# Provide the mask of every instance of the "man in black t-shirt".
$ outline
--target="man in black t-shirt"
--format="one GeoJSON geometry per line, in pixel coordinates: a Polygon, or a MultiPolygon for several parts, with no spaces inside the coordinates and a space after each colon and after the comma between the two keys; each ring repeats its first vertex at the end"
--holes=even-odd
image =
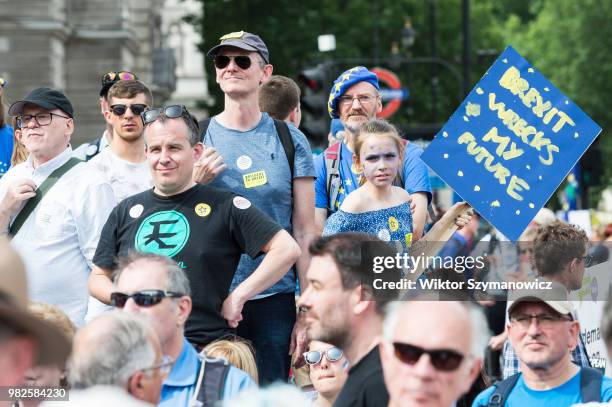
{"type": "Polygon", "coordinates": [[[184,106],[176,105],[143,113],[147,158],[155,185],[153,189],[127,198],[114,209],[105,225],[93,260],[94,266],[89,283],[91,294],[105,303],[110,303],[110,294],[113,290],[111,274],[116,265],[115,258],[126,254],[133,249],[172,257],[185,271],[192,287],[193,310],[186,326],[186,336],[192,343],[203,345],[232,331],[242,319],[241,311],[245,302],[278,281],[299,257],[300,251],[292,237],[276,223],[256,208],[245,198],[230,192],[195,183],[192,179],[193,166],[202,153],[203,146],[199,141],[199,131],[196,124],[184,106]],[[242,252],[254,258],[262,252],[267,254],[254,274],[228,295],[230,285],[242,252]]]}
{"type": "Polygon", "coordinates": [[[359,233],[341,233],[335,235],[319,238],[310,245],[311,262],[307,272],[308,286],[299,300],[300,311],[305,312],[309,335],[311,339],[329,343],[342,349],[351,365],[347,381],[334,403],[334,407],[387,406],[388,396],[383,377],[378,343],[382,330],[383,308],[390,298],[377,298],[375,302],[372,297],[372,268],[368,266],[368,257],[362,249],[369,245],[369,253],[379,256],[394,256],[395,252],[386,244],[371,236],[359,233]]]}

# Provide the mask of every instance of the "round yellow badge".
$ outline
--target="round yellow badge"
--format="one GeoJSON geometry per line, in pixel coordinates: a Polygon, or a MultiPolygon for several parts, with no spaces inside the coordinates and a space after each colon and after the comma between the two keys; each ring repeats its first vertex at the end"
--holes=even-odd
{"type": "Polygon", "coordinates": [[[211,212],[211,208],[208,204],[202,203],[200,203],[195,206],[195,212],[198,216],[203,217],[204,217],[208,216],[211,212]]]}
{"type": "Polygon", "coordinates": [[[393,232],[397,231],[399,227],[399,223],[395,217],[392,216],[388,218],[389,229],[393,232]]]}

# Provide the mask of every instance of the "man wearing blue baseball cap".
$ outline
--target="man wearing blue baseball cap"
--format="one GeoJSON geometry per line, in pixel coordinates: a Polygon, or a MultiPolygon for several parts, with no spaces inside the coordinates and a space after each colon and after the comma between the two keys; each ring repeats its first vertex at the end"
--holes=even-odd
{"type": "MultiPolygon", "coordinates": [[[[347,195],[359,186],[360,174],[353,164],[353,153],[356,136],[362,125],[375,118],[382,109],[382,104],[379,92],[380,88],[377,76],[365,67],[357,66],[343,72],[333,83],[328,102],[328,110],[331,117],[340,120],[345,128],[343,141],[333,144],[315,159],[315,168],[317,175],[315,183],[315,222],[319,232],[323,230],[327,216],[338,209],[347,195]]],[[[406,143],[402,171],[403,186],[411,195],[415,210],[413,216],[413,239],[418,240],[422,234],[427,215],[427,206],[432,196],[427,168],[420,158],[422,149],[410,143],[406,143]]]]}
{"type": "MultiPolygon", "coordinates": [[[[307,246],[314,237],[314,170],[311,151],[306,137],[295,126],[273,118],[260,110],[259,97],[261,85],[269,80],[273,71],[267,46],[258,35],[242,31],[228,34],[220,38],[220,43],[207,52],[213,59],[217,82],[225,96],[224,111],[201,124],[204,144],[209,148],[214,148],[222,157],[227,167],[210,183],[215,187],[232,190],[247,198],[294,236],[303,253],[296,263],[297,274],[292,266],[279,282],[254,298],[249,298],[242,311],[243,319],[237,327],[238,335],[251,340],[255,348],[261,385],[278,380],[286,381],[291,360],[290,352],[301,356],[307,343],[303,318],[296,320],[295,298],[296,274],[299,278],[301,290],[305,289],[305,275],[309,260],[307,246]]],[[[251,277],[260,264],[263,256],[254,259],[242,256],[232,283],[232,290],[251,277]]]]}
{"type": "Polygon", "coordinates": [[[91,268],[93,256],[105,221],[116,203],[111,186],[102,174],[72,156],[72,149],[69,142],[74,131],[73,106],[67,97],[60,91],[44,87],[35,89],[23,99],[12,104],[9,109],[9,114],[17,117],[18,126],[21,130],[20,140],[29,153],[27,160],[11,168],[0,180],[0,234],[11,234],[12,243],[25,262],[28,273],[31,300],[58,305],[78,327],[83,324],[89,297],[87,281],[91,268]]]}

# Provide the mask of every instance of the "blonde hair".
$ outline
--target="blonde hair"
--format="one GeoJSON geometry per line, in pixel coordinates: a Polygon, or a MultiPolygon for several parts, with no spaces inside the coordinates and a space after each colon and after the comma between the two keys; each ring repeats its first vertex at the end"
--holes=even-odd
{"type": "Polygon", "coordinates": [[[254,355],[254,351],[249,343],[239,338],[232,339],[234,340],[223,339],[215,341],[206,346],[204,349],[207,355],[211,357],[226,359],[230,364],[244,371],[250,375],[256,383],[259,383],[258,378],[258,372],[254,355]]]}
{"type": "Polygon", "coordinates": [[[30,302],[28,309],[32,315],[53,325],[62,331],[68,339],[72,340],[76,330],[75,326],[64,312],[58,306],[40,302],[30,302]]]}
{"type": "MultiPolygon", "coordinates": [[[[355,149],[354,153],[358,164],[361,164],[360,159],[361,150],[366,140],[371,136],[386,137],[392,140],[395,144],[398,151],[400,163],[403,163],[404,148],[405,150],[404,143],[398,132],[397,128],[387,121],[382,119],[374,119],[364,124],[358,131],[354,147],[355,149]]],[[[360,186],[364,184],[367,180],[362,175],[360,178],[360,186]]],[[[401,178],[400,171],[401,173],[401,168],[396,175],[396,178],[401,178]]]]}
{"type": "Polygon", "coordinates": [[[17,137],[16,134],[18,131],[21,132],[21,129],[17,128],[17,118],[13,116],[12,122],[14,131],[13,132],[13,138],[14,144],[12,153],[11,158],[11,166],[14,166],[20,163],[25,161],[27,158],[29,153],[25,147],[17,137]]]}

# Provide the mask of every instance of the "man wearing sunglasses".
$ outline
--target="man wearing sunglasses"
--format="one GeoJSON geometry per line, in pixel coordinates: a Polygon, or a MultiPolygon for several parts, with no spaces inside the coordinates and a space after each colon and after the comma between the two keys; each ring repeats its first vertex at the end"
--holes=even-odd
{"type": "MultiPolygon", "coordinates": [[[[184,336],[184,327],[192,308],[190,284],[185,272],[170,258],[149,253],[135,252],[121,260],[115,280],[115,291],[111,295],[111,304],[127,312],[147,315],[161,342],[162,353],[176,361],[164,382],[161,391],[160,406],[177,407],[190,407],[195,399],[194,393],[202,363],[195,349],[184,336]]],[[[219,381],[219,400],[228,400],[234,397],[244,389],[257,386],[248,374],[234,367],[230,367],[225,377],[219,381]]],[[[217,376],[209,374],[219,366],[206,363],[205,380],[212,380],[217,376]]]]}
{"type": "Polygon", "coordinates": [[[108,97],[109,108],[103,113],[114,134],[109,148],[102,151],[90,160],[90,164],[105,174],[112,187],[118,202],[129,196],[153,187],[151,175],[146,160],[143,133],[143,124],[140,115],[152,105],[152,95],[150,89],[140,81],[134,80],[121,80],[112,85],[108,92],[108,97]]]}
{"type": "Polygon", "coordinates": [[[69,142],[74,129],[73,106],[63,93],[47,88],[37,88],[22,100],[11,105],[9,113],[17,118],[21,133],[21,141],[29,152],[28,160],[10,169],[0,180],[0,233],[10,233],[13,237],[12,243],[26,262],[32,300],[58,305],[78,327],[83,324],[88,302],[87,279],[90,272],[91,262],[103,225],[116,202],[111,186],[98,171],[71,157],[72,151],[69,142]]]}
{"type": "Polygon", "coordinates": [[[473,407],[493,405],[494,400],[496,406],[524,406],[551,405],[562,407],[583,403],[612,401],[612,378],[604,377],[598,370],[583,366],[572,361],[572,353],[580,341],[580,324],[573,318],[574,309],[571,301],[567,300],[567,288],[557,282],[548,290],[530,291],[516,291],[509,294],[509,300],[513,300],[508,310],[509,321],[507,328],[510,342],[520,361],[521,372],[509,377],[481,393],[474,402],[473,407]]]}
{"type": "Polygon", "coordinates": [[[125,256],[132,249],[171,257],[185,270],[192,288],[193,310],[186,324],[186,336],[194,345],[203,346],[224,335],[232,333],[242,319],[242,309],[245,302],[278,281],[300,254],[299,248],[290,235],[246,199],[231,192],[195,183],[192,178],[193,165],[201,156],[203,148],[197,123],[183,105],[174,105],[148,110],[142,113],[147,159],[154,182],[154,188],[129,197],[117,205],[106,222],[93,262],[95,266],[89,284],[91,294],[106,304],[110,303],[113,287],[110,278],[118,256],[125,256]],[[228,295],[230,285],[240,258],[245,253],[252,257],[266,252],[265,259],[252,276],[228,295]]]}
{"type": "MultiPolygon", "coordinates": [[[[224,110],[210,120],[203,137],[204,145],[217,149],[228,168],[212,181],[211,186],[229,189],[247,198],[295,237],[302,250],[302,255],[295,266],[302,291],[306,286],[305,274],[308,262],[307,248],[314,235],[314,170],[311,151],[306,137],[295,127],[282,121],[276,121],[260,110],[259,95],[261,85],[269,80],[273,70],[267,46],[258,35],[241,31],[222,36],[219,43],[207,52],[213,59],[217,82],[225,96],[224,110]]],[[[255,347],[260,380],[264,384],[287,379],[291,360],[290,353],[302,354],[307,342],[301,320],[296,323],[295,300],[296,273],[291,266],[286,269],[282,280],[255,298],[250,299],[245,306],[244,319],[238,327],[238,334],[250,340],[255,347]]],[[[251,277],[262,261],[261,257],[253,259],[243,255],[231,286],[232,290],[251,277]]]]}
{"type": "MultiPolygon", "coordinates": [[[[90,142],[82,144],[74,150],[73,155],[74,156],[84,161],[89,161],[99,153],[109,146],[113,136],[113,130],[111,124],[107,121],[103,134],[90,142]]],[[[119,81],[124,80],[137,80],[136,75],[131,72],[125,71],[110,71],[102,76],[101,81],[102,86],[99,93],[99,103],[102,115],[105,116],[105,112],[109,111],[108,93],[110,88],[119,81]]]]}
{"type": "Polygon", "coordinates": [[[467,393],[480,371],[489,334],[486,320],[481,310],[458,301],[427,301],[418,299],[393,303],[387,308],[383,328],[383,340],[380,347],[380,355],[390,399],[389,406],[397,407],[420,406],[451,407],[463,395],[467,393]]]}
{"type": "MultiPolygon", "coordinates": [[[[532,263],[538,276],[559,284],[563,286],[567,292],[581,289],[586,266],[589,267],[591,261],[587,253],[588,238],[585,232],[578,226],[558,221],[554,221],[539,228],[535,236],[533,243],[532,263]]],[[[505,341],[503,348],[503,377],[506,378],[516,374],[521,370],[518,357],[509,340],[505,341]]],[[[578,345],[573,348],[571,353],[572,359],[576,364],[585,367],[591,366],[584,343],[581,336],[578,336],[578,345]]]]}

